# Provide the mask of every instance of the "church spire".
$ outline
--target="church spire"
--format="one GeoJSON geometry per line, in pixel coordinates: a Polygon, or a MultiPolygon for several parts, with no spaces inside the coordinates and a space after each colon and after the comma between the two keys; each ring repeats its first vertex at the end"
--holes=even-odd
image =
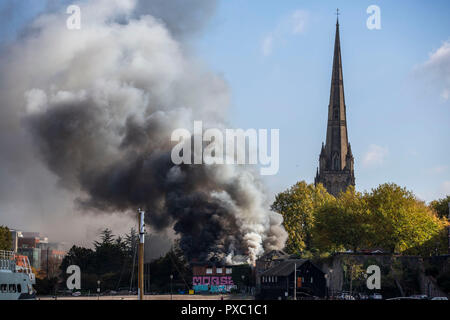
{"type": "Polygon", "coordinates": [[[331,82],[330,97],[328,109],[328,114],[327,131],[325,147],[322,146],[320,158],[320,164],[319,175],[316,180],[316,183],[323,183],[327,189],[331,194],[336,195],[341,191],[344,191],[348,185],[354,185],[353,162],[353,158],[348,140],[346,116],[346,109],[344,91],[340,36],[339,13],[339,9],[337,9],[337,17],[331,82]]]}

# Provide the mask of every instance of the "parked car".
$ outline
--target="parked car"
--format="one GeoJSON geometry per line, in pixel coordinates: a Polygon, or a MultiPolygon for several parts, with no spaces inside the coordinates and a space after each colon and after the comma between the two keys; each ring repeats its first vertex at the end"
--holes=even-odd
{"type": "Polygon", "coordinates": [[[369,298],[369,296],[368,295],[359,293],[359,294],[356,295],[356,298],[359,300],[368,300],[369,298]]]}
{"type": "Polygon", "coordinates": [[[304,292],[299,292],[296,294],[297,300],[318,300],[319,298],[304,292]]]}
{"type": "Polygon", "coordinates": [[[426,295],[412,295],[411,298],[419,300],[427,300],[428,298],[428,296],[426,295]]]}
{"type": "Polygon", "coordinates": [[[339,300],[357,300],[353,296],[346,292],[343,292],[339,294],[336,298],[339,300]]]}
{"type": "Polygon", "coordinates": [[[369,297],[370,300],[381,300],[383,299],[382,295],[378,293],[373,293],[375,294],[371,294],[369,297]]]}
{"type": "Polygon", "coordinates": [[[447,301],[450,300],[446,297],[434,297],[430,300],[436,300],[447,301]]]}
{"type": "Polygon", "coordinates": [[[73,292],[72,295],[74,297],[80,297],[81,296],[81,292],[77,291],[78,292],[73,292]]]}

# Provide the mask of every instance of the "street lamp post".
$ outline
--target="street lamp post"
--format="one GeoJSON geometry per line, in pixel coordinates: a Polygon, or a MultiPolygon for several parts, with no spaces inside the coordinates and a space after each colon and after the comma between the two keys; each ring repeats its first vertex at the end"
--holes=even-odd
{"type": "Polygon", "coordinates": [[[101,282],[99,279],[97,282],[98,287],[97,288],[98,299],[99,301],[100,291],[100,286],[101,282]]]}
{"type": "Polygon", "coordinates": [[[295,262],[294,265],[294,300],[297,300],[297,266],[295,262]]]}
{"type": "Polygon", "coordinates": [[[171,300],[173,300],[172,291],[172,284],[173,276],[171,273],[170,278],[170,288],[171,300]]]}
{"type": "Polygon", "coordinates": [[[329,277],[329,291],[331,291],[331,297],[333,297],[333,290],[331,289],[332,287],[332,279],[333,269],[329,269],[330,276],[329,277]]]}

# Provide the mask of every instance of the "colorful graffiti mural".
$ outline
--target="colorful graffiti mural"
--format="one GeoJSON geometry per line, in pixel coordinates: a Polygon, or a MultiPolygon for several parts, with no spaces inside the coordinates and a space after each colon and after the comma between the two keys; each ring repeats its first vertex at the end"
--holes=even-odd
{"type": "Polygon", "coordinates": [[[231,276],[224,276],[220,277],[214,276],[194,276],[193,279],[193,289],[197,292],[204,292],[219,293],[223,293],[230,292],[235,286],[231,276]]]}
{"type": "Polygon", "coordinates": [[[213,285],[217,286],[222,285],[234,285],[233,281],[231,276],[220,276],[222,277],[214,276],[194,276],[193,279],[193,285],[213,285]]]}

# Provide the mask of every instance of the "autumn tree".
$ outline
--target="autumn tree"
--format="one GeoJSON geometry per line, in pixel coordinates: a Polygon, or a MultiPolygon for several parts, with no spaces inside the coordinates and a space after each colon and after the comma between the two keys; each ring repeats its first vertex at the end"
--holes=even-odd
{"type": "Polygon", "coordinates": [[[370,212],[370,224],[372,229],[373,241],[374,245],[385,249],[392,253],[396,252],[401,253],[414,248],[418,248],[434,237],[440,234],[446,225],[445,221],[436,216],[434,212],[423,202],[418,200],[412,192],[400,187],[395,184],[382,184],[364,197],[370,212]]]}
{"type": "Polygon", "coordinates": [[[348,256],[347,257],[343,257],[342,263],[342,267],[344,272],[344,280],[348,281],[350,294],[351,296],[353,290],[353,286],[355,283],[355,281],[360,281],[365,278],[364,277],[365,271],[363,267],[363,264],[357,261],[354,257],[348,256]]]}
{"type": "Polygon", "coordinates": [[[450,195],[445,196],[447,197],[441,199],[432,201],[429,206],[430,208],[434,210],[439,217],[444,219],[448,219],[449,215],[449,211],[450,195]]]}
{"type": "Polygon", "coordinates": [[[284,218],[284,226],[289,236],[285,249],[290,253],[303,254],[307,251],[318,252],[330,252],[379,248],[392,253],[416,254],[425,255],[437,254],[444,251],[446,246],[446,219],[440,217],[436,214],[438,210],[417,199],[412,192],[395,184],[383,184],[369,192],[359,193],[351,186],[336,198],[328,194],[322,185],[315,186],[300,182],[278,195],[271,209],[282,214],[284,218]]]}
{"type": "Polygon", "coordinates": [[[356,252],[358,249],[367,248],[370,244],[371,240],[370,219],[370,213],[367,207],[366,201],[361,193],[355,191],[355,187],[351,186],[345,192],[340,194],[338,198],[325,204],[317,211],[314,228],[314,243],[321,251],[341,251],[344,249],[350,249],[356,252]]]}
{"type": "Polygon", "coordinates": [[[315,186],[311,184],[301,181],[289,189],[277,195],[276,199],[271,208],[282,215],[284,219],[284,226],[289,235],[285,250],[290,253],[299,253],[303,251],[312,249],[312,235],[315,217],[316,212],[328,202],[335,198],[328,193],[322,184],[315,186]]]}

